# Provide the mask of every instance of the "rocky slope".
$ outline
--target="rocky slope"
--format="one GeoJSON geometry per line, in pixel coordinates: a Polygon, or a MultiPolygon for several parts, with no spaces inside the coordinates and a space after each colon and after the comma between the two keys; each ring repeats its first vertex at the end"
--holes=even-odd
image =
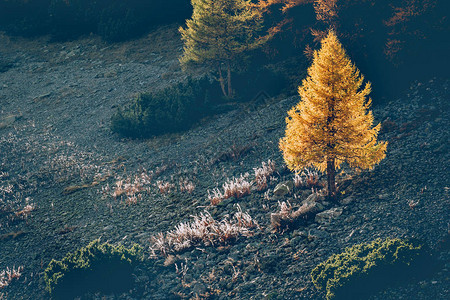
{"type": "MultiPolygon", "coordinates": [[[[430,277],[398,286],[391,286],[370,299],[449,299],[450,248],[441,240],[448,239],[450,222],[449,176],[449,79],[431,79],[426,82],[414,82],[402,98],[374,107],[375,120],[384,124],[380,139],[389,141],[387,157],[374,170],[357,174],[347,173],[340,176],[345,201],[337,206],[335,219],[313,221],[283,232],[274,232],[270,222],[270,214],[279,210],[278,202],[289,201],[295,208],[312,193],[309,189],[296,189],[281,197],[272,192],[278,183],[292,180],[293,175],[286,172],[277,144],[284,131],[286,111],[300,99],[293,97],[251,105],[206,119],[189,131],[145,140],[122,140],[109,130],[109,119],[116,107],[125,103],[136,93],[160,88],[184,78],[177,61],[181,48],[175,25],[158,30],[143,39],[125,43],[109,45],[91,37],[61,44],[49,43],[44,37],[33,41],[0,36],[0,57],[4,67],[0,68],[0,197],[0,268],[24,265],[23,276],[0,291],[9,299],[49,299],[43,283],[43,271],[52,258],[58,259],[95,239],[129,245],[135,241],[145,247],[149,258],[136,269],[136,284],[134,289],[121,295],[111,295],[104,298],[135,299],[199,298],[236,299],[316,299],[322,297],[312,285],[309,274],[314,266],[348,246],[380,237],[418,237],[435,249],[442,267],[430,277]],[[260,224],[252,237],[239,237],[236,241],[216,247],[197,247],[169,257],[150,258],[150,237],[174,228],[179,222],[185,222],[206,209],[218,220],[236,212],[236,203],[260,224]],[[227,200],[217,206],[209,206],[208,192],[233,176],[250,173],[271,158],[278,168],[265,192],[254,191],[243,198],[227,200]],[[111,197],[118,180],[132,180],[146,173],[151,181],[132,203],[125,197],[111,197]],[[192,193],[184,191],[178,185],[186,179],[196,186],[192,193]],[[160,193],[157,181],[173,184],[170,193],[160,193]],[[17,214],[28,206],[34,207],[30,213],[17,214]]],[[[84,297],[98,299],[105,295],[95,294],[84,297]]],[[[325,209],[333,209],[333,205],[325,203],[325,209]]]]}

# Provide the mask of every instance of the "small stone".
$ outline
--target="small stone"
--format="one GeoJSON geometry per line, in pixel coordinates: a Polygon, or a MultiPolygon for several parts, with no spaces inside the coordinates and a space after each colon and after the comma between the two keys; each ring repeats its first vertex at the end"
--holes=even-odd
{"type": "Polygon", "coordinates": [[[34,98],[33,101],[36,102],[43,100],[50,97],[52,94],[52,92],[46,92],[48,93],[44,93],[34,98]]]}
{"type": "Polygon", "coordinates": [[[339,208],[334,208],[318,213],[315,218],[315,221],[319,223],[327,223],[331,221],[332,219],[336,219],[337,218],[342,214],[343,210],[341,207],[337,207],[339,208]]]}
{"type": "Polygon", "coordinates": [[[275,271],[276,269],[277,264],[280,262],[280,257],[276,255],[267,255],[269,256],[262,257],[260,260],[260,264],[261,268],[264,272],[271,273],[275,271]]]}
{"type": "Polygon", "coordinates": [[[294,247],[300,244],[302,239],[300,238],[302,237],[298,237],[298,236],[296,237],[291,239],[290,242],[290,246],[293,247],[294,247]]]}
{"type": "Polygon", "coordinates": [[[144,232],[139,234],[138,234],[134,237],[139,238],[145,238],[149,236],[150,234],[151,233],[144,232]]]}
{"type": "Polygon", "coordinates": [[[0,129],[5,128],[11,125],[22,117],[21,115],[10,115],[4,118],[5,119],[0,120],[0,129]]]}
{"type": "Polygon", "coordinates": [[[284,196],[288,194],[292,191],[292,188],[289,188],[289,184],[286,182],[282,182],[284,183],[280,183],[275,187],[274,191],[274,195],[279,196],[284,196]]]}
{"type": "Polygon", "coordinates": [[[309,197],[312,193],[310,189],[305,190],[301,191],[300,197],[301,199],[305,199],[309,197]]]}
{"type": "Polygon", "coordinates": [[[343,205],[347,205],[353,202],[354,200],[354,198],[350,196],[348,197],[347,197],[341,200],[340,203],[343,205]]]}
{"type": "Polygon", "coordinates": [[[114,226],[113,225],[109,225],[105,227],[104,226],[103,230],[106,231],[113,229],[114,226]]]}
{"type": "Polygon", "coordinates": [[[378,195],[378,199],[383,200],[385,200],[389,198],[389,194],[385,193],[378,195]]]}
{"type": "Polygon", "coordinates": [[[308,233],[308,240],[313,241],[311,240],[322,239],[327,238],[330,234],[324,231],[319,230],[315,229],[310,229],[308,233]]]}
{"type": "Polygon", "coordinates": [[[207,293],[207,287],[202,283],[198,282],[194,284],[193,289],[193,293],[199,295],[203,295],[207,293]]]}
{"type": "Polygon", "coordinates": [[[284,183],[289,189],[291,192],[294,188],[294,183],[291,179],[290,181],[288,181],[284,183]]]}
{"type": "Polygon", "coordinates": [[[353,222],[356,218],[354,215],[353,215],[349,216],[349,217],[345,219],[345,222],[349,223],[353,222]]]}
{"type": "Polygon", "coordinates": [[[302,200],[302,205],[306,203],[316,202],[323,201],[324,199],[324,197],[322,196],[317,195],[319,194],[314,193],[310,195],[303,201],[302,200]]]}

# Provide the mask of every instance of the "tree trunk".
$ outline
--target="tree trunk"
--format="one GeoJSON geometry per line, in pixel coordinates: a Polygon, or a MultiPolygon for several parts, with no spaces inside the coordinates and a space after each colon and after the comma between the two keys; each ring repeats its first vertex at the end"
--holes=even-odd
{"type": "Polygon", "coordinates": [[[231,82],[231,66],[229,61],[227,61],[227,75],[228,91],[228,98],[233,98],[233,92],[231,82]]]}
{"type": "Polygon", "coordinates": [[[222,77],[222,72],[220,64],[219,65],[218,69],[219,71],[219,81],[221,88],[222,91],[225,97],[227,97],[226,91],[225,89],[225,85],[223,75],[222,77]]]}
{"type": "Polygon", "coordinates": [[[335,158],[328,158],[327,161],[327,173],[328,193],[328,197],[331,199],[335,200],[336,194],[335,174],[335,158]]]}

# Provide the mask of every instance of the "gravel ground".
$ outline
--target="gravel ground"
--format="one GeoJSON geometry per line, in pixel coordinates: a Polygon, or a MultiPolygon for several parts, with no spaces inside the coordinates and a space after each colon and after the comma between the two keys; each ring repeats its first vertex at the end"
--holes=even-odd
{"type": "MultiPolygon", "coordinates": [[[[345,247],[379,238],[395,237],[420,238],[436,251],[441,266],[432,276],[388,287],[370,299],[449,299],[450,251],[448,241],[450,227],[449,172],[449,80],[433,78],[426,82],[414,82],[401,98],[374,106],[375,121],[384,123],[380,139],[389,141],[387,157],[373,170],[359,174],[341,173],[339,178],[346,201],[337,207],[342,214],[326,223],[312,221],[283,232],[274,232],[270,222],[270,213],[278,211],[278,201],[289,201],[295,208],[312,193],[307,189],[297,189],[283,197],[272,193],[278,183],[292,180],[293,175],[286,171],[277,144],[284,131],[286,111],[299,101],[298,97],[272,99],[258,105],[241,105],[240,109],[204,119],[190,131],[144,140],[121,139],[109,130],[109,119],[119,105],[123,105],[138,92],[155,90],[184,79],[177,60],[181,50],[176,26],[167,26],[137,41],[109,45],[93,37],[65,43],[48,43],[48,39],[25,40],[0,36],[0,124],[0,270],[15,266],[24,266],[23,275],[0,292],[9,299],[49,299],[43,280],[43,271],[52,258],[58,259],[95,239],[128,245],[136,241],[146,249],[148,259],[136,268],[136,288],[121,295],[84,295],[88,299],[170,299],[187,298],[236,299],[319,299],[323,297],[312,285],[309,274],[314,267],[332,254],[341,252],[345,247]],[[250,237],[240,237],[235,241],[216,247],[198,247],[167,257],[150,258],[150,237],[174,228],[179,222],[185,222],[206,209],[218,220],[236,212],[238,204],[262,226],[250,237]],[[207,191],[223,184],[227,178],[247,173],[253,179],[253,169],[270,159],[276,163],[277,170],[270,182],[268,190],[229,200],[211,208],[207,191]],[[125,196],[111,197],[118,180],[134,180],[143,173],[151,179],[132,204],[125,196]],[[186,179],[196,188],[190,193],[179,188],[179,182],[186,179]],[[156,181],[172,184],[171,192],[161,194],[156,181]],[[17,214],[28,205],[35,207],[31,214],[17,214]]],[[[333,205],[325,203],[326,209],[332,209],[333,205]]]]}

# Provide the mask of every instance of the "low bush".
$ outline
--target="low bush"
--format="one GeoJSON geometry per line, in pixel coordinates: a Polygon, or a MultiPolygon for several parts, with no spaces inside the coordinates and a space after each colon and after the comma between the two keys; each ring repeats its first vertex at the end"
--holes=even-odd
{"type": "Polygon", "coordinates": [[[194,80],[190,79],[185,83],[181,83],[158,92],[152,93],[145,93],[138,95],[130,106],[124,108],[120,108],[111,118],[111,129],[115,132],[127,137],[149,137],[167,133],[177,132],[189,128],[202,117],[206,115],[212,111],[212,106],[210,100],[211,94],[215,92],[211,84],[207,78],[194,80]]]}
{"type": "Polygon", "coordinates": [[[429,253],[424,246],[415,241],[407,241],[399,239],[389,239],[383,240],[379,239],[369,243],[359,244],[348,248],[342,253],[333,255],[326,261],[320,264],[311,271],[312,280],[317,289],[326,293],[326,299],[363,299],[368,294],[384,287],[389,283],[404,279],[411,279],[412,274],[424,274],[423,269],[427,260],[429,253]]]}
{"type": "Polygon", "coordinates": [[[87,246],[68,254],[61,261],[52,260],[44,272],[44,279],[48,290],[54,298],[71,299],[84,293],[91,291],[99,291],[107,293],[124,291],[128,289],[132,286],[133,282],[132,272],[134,264],[143,259],[142,247],[136,244],[129,248],[122,246],[116,246],[105,243],[101,244],[99,240],[95,240],[87,246]]]}
{"type": "Polygon", "coordinates": [[[151,241],[152,243],[151,248],[153,252],[157,251],[161,254],[165,256],[171,253],[181,252],[197,246],[210,246],[227,244],[235,240],[241,236],[248,237],[254,234],[253,229],[260,228],[258,224],[248,213],[244,213],[239,205],[237,205],[237,211],[231,220],[226,217],[220,221],[215,220],[207,211],[193,217],[193,222],[183,222],[179,224],[172,230],[165,233],[160,233],[152,237],[151,241]]]}

